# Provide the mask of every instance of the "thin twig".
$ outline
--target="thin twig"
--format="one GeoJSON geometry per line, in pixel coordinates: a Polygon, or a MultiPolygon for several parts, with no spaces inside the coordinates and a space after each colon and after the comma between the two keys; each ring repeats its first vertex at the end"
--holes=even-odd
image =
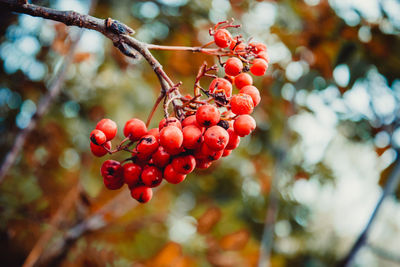
{"type": "Polygon", "coordinates": [[[364,245],[368,239],[369,232],[373,223],[376,218],[380,208],[381,208],[382,204],[386,197],[392,195],[396,189],[399,185],[400,181],[400,151],[397,151],[397,158],[395,164],[391,173],[390,174],[384,187],[381,195],[365,227],[358,237],[356,241],[352,247],[347,255],[339,262],[337,266],[349,266],[358,252],[364,245]]]}

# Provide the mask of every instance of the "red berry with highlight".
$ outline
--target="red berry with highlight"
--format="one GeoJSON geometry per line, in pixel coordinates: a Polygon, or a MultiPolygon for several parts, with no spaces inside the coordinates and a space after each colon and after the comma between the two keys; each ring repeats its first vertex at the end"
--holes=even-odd
{"type": "Polygon", "coordinates": [[[138,202],[142,203],[146,203],[151,200],[153,193],[151,188],[146,186],[140,186],[131,189],[131,194],[132,198],[136,199],[138,202]]]}
{"type": "Polygon", "coordinates": [[[182,127],[181,123],[177,118],[173,117],[168,117],[168,119],[165,118],[160,121],[159,126],[159,131],[160,131],[166,126],[175,126],[179,128],[180,129],[182,129],[182,127]]]}
{"type": "Polygon", "coordinates": [[[196,116],[197,115],[191,115],[187,117],[182,121],[182,126],[183,128],[190,125],[193,125],[198,127],[201,128],[201,126],[197,123],[196,116]]]}
{"type": "Polygon", "coordinates": [[[227,75],[234,76],[238,75],[242,70],[243,68],[243,64],[241,60],[235,57],[230,57],[226,62],[224,68],[225,68],[225,72],[227,75]]]}
{"type": "Polygon", "coordinates": [[[90,133],[90,139],[92,143],[96,145],[100,145],[104,144],[107,140],[107,138],[105,134],[101,130],[95,129],[90,133]]]}
{"type": "Polygon", "coordinates": [[[241,73],[235,77],[235,86],[239,89],[243,88],[245,86],[251,85],[253,84],[253,80],[251,76],[247,73],[241,73]]]}
{"type": "Polygon", "coordinates": [[[229,135],[229,141],[225,149],[228,150],[232,150],[238,147],[240,142],[240,138],[236,133],[233,128],[234,127],[229,127],[227,131],[229,135]]]}
{"type": "Polygon", "coordinates": [[[214,106],[207,104],[198,108],[197,112],[196,113],[196,117],[197,123],[201,126],[209,127],[215,125],[219,122],[220,118],[220,113],[218,109],[214,106]]]}
{"type": "Polygon", "coordinates": [[[258,105],[260,103],[261,99],[260,93],[258,89],[255,86],[249,85],[242,88],[239,93],[242,94],[246,94],[250,96],[252,98],[254,107],[258,105]]]}
{"type": "Polygon", "coordinates": [[[167,165],[164,171],[164,178],[168,183],[177,184],[183,181],[186,177],[186,175],[178,172],[174,170],[172,164],[168,164],[170,165],[167,165]]]}
{"type": "Polygon", "coordinates": [[[147,133],[147,128],[145,124],[142,120],[135,118],[128,120],[126,123],[123,131],[125,136],[130,138],[131,141],[136,141],[138,140],[147,133]]]}
{"type": "Polygon", "coordinates": [[[162,181],[162,172],[155,166],[146,165],[143,169],[142,173],[141,174],[141,181],[147,186],[151,187],[155,187],[159,185],[162,181]]]}
{"type": "Polygon", "coordinates": [[[109,119],[102,119],[97,123],[96,128],[104,133],[108,141],[112,140],[116,135],[117,133],[117,126],[115,122],[109,119]]]}
{"type": "Polygon", "coordinates": [[[103,181],[106,187],[111,190],[115,190],[121,188],[124,183],[123,171],[124,171],[122,166],[121,166],[120,162],[113,160],[106,160],[102,165],[101,169],[101,173],[103,177],[103,181]]]}
{"type": "Polygon", "coordinates": [[[224,149],[228,143],[229,139],[229,135],[227,131],[221,127],[219,126],[213,126],[209,128],[205,131],[204,138],[204,142],[210,149],[218,151],[224,149]]]}
{"type": "Polygon", "coordinates": [[[213,94],[221,91],[224,92],[225,96],[227,97],[231,97],[232,93],[232,84],[227,79],[223,78],[216,78],[210,83],[209,88],[209,92],[213,94]]]}
{"type": "Polygon", "coordinates": [[[144,135],[138,142],[136,148],[136,149],[138,153],[143,155],[144,156],[149,156],[153,154],[158,149],[159,145],[158,141],[156,139],[153,135],[144,135]]]}
{"type": "Polygon", "coordinates": [[[167,126],[162,129],[160,133],[160,143],[168,153],[173,154],[175,150],[176,151],[181,148],[183,141],[183,133],[178,127],[170,125],[172,126],[167,126]]]}
{"type": "Polygon", "coordinates": [[[169,162],[171,157],[169,153],[165,151],[164,147],[160,146],[159,146],[157,150],[152,156],[153,164],[161,168],[165,167],[169,162]]]}
{"type": "Polygon", "coordinates": [[[232,36],[231,36],[230,32],[225,29],[220,29],[216,31],[214,35],[214,40],[216,45],[222,48],[225,48],[229,46],[232,40],[232,36]]]}
{"type": "Polygon", "coordinates": [[[173,159],[171,164],[174,168],[174,170],[180,173],[184,174],[188,174],[193,171],[196,165],[195,157],[192,155],[186,155],[184,156],[179,156],[173,159]]]}
{"type": "Polygon", "coordinates": [[[201,142],[202,144],[203,138],[202,132],[197,126],[191,125],[188,126],[183,128],[183,147],[187,149],[195,149],[200,146],[201,142]]]}
{"type": "Polygon", "coordinates": [[[104,144],[100,146],[96,145],[92,142],[90,142],[90,147],[92,154],[98,157],[101,157],[107,154],[109,152],[105,149],[106,147],[109,151],[111,148],[111,142],[109,141],[104,144]]]}
{"type": "Polygon", "coordinates": [[[231,110],[234,114],[241,115],[246,114],[250,114],[252,113],[254,108],[253,99],[249,95],[239,93],[241,94],[235,95],[233,96],[231,100],[231,110]]]}
{"type": "Polygon", "coordinates": [[[268,67],[268,63],[263,59],[259,58],[257,58],[253,60],[252,65],[250,69],[251,73],[256,76],[260,76],[264,75],[268,67]]]}
{"type": "Polygon", "coordinates": [[[134,163],[127,163],[123,166],[124,172],[124,180],[127,185],[131,188],[138,184],[139,180],[140,182],[140,177],[142,170],[142,168],[138,165],[134,163]]]}
{"type": "Polygon", "coordinates": [[[237,135],[241,137],[243,137],[250,134],[256,127],[256,123],[254,119],[249,115],[241,115],[237,117],[234,123],[234,130],[237,135]]]}
{"type": "Polygon", "coordinates": [[[157,128],[153,128],[147,131],[147,135],[153,135],[156,139],[157,141],[159,138],[159,129],[157,128]]]}

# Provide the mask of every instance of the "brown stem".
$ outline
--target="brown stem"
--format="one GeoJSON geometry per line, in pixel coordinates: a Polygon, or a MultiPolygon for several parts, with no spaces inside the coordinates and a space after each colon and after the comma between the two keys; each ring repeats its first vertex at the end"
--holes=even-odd
{"type": "Polygon", "coordinates": [[[209,55],[230,56],[234,55],[235,54],[230,51],[219,48],[211,48],[197,47],[177,46],[165,46],[161,45],[147,44],[147,48],[150,50],[154,50],[173,51],[184,51],[198,53],[203,53],[209,55]]]}

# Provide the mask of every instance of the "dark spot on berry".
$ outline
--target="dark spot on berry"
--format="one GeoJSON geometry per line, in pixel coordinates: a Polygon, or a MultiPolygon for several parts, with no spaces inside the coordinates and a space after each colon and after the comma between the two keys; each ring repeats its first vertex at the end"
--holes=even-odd
{"type": "Polygon", "coordinates": [[[153,180],[151,184],[153,185],[157,185],[159,183],[159,179],[157,178],[154,180],[153,180]]]}
{"type": "Polygon", "coordinates": [[[95,145],[99,145],[97,142],[94,134],[93,133],[90,137],[90,139],[95,145]]]}
{"type": "Polygon", "coordinates": [[[115,172],[114,168],[110,167],[106,169],[108,170],[107,171],[109,175],[113,175],[115,172]]]}
{"type": "Polygon", "coordinates": [[[184,170],[190,170],[190,166],[191,167],[189,164],[185,164],[183,167],[184,170]]]}
{"type": "Polygon", "coordinates": [[[211,121],[210,120],[206,120],[203,122],[204,126],[210,126],[211,125],[211,121]]]}
{"type": "Polygon", "coordinates": [[[214,156],[210,155],[207,156],[207,157],[210,161],[214,161],[215,160],[214,156]]]}
{"type": "Polygon", "coordinates": [[[220,120],[217,125],[225,129],[226,131],[229,127],[229,125],[228,121],[224,120],[220,120]]]}
{"type": "Polygon", "coordinates": [[[143,197],[143,193],[141,193],[138,199],[138,200],[140,203],[144,203],[143,197]]]}

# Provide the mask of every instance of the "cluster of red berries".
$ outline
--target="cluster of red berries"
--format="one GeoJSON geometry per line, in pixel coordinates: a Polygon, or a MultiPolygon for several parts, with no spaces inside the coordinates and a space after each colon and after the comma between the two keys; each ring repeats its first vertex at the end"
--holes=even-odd
{"type": "Polygon", "coordinates": [[[130,157],[121,162],[113,160],[106,160],[101,167],[101,172],[105,186],[112,190],[119,189],[126,183],[131,191],[132,197],[142,203],[148,202],[152,197],[152,188],[157,187],[164,179],[171,184],[177,184],[183,181],[195,168],[206,169],[215,161],[222,157],[228,156],[240,144],[240,138],[250,134],[256,127],[256,122],[250,115],[261,100],[260,94],[257,88],[253,86],[253,80],[248,71],[255,75],[263,75],[268,67],[268,58],[265,45],[260,43],[252,43],[246,44],[240,40],[240,36],[233,39],[231,35],[226,28],[213,29],[214,43],[221,48],[228,48],[227,52],[230,57],[223,65],[226,73],[224,78],[206,75],[207,71],[217,69],[213,68],[203,71],[196,79],[195,96],[188,96],[179,98],[182,104],[176,117],[168,116],[160,121],[158,128],[148,129],[145,123],[139,119],[135,118],[128,120],[125,125],[123,131],[125,138],[113,151],[111,141],[117,134],[117,124],[109,119],[101,119],[90,135],[92,153],[99,157],[123,150],[132,153],[130,157]],[[207,91],[199,85],[199,79],[204,76],[214,77],[207,91]],[[209,99],[202,101],[198,98],[202,95],[197,93],[199,88],[209,99]],[[238,88],[238,94],[232,95],[233,84],[238,88]]]}

